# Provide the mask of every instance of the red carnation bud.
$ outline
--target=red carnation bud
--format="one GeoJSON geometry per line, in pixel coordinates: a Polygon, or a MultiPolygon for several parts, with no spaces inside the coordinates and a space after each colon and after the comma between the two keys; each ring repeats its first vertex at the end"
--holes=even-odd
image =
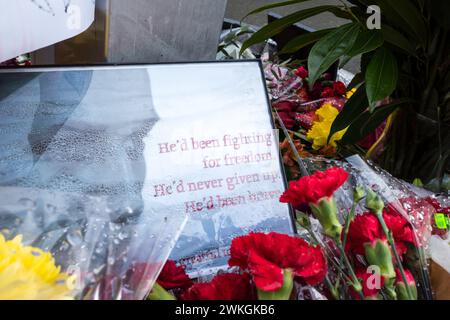
{"type": "Polygon", "coordinates": [[[301,78],[304,79],[308,77],[309,76],[309,72],[308,71],[305,67],[301,66],[301,67],[294,71],[295,75],[296,75],[301,78]]]}
{"type": "Polygon", "coordinates": [[[412,274],[408,269],[404,269],[404,272],[407,283],[405,284],[402,273],[401,273],[400,269],[395,269],[396,275],[396,290],[397,296],[399,300],[410,300],[408,294],[407,287],[409,287],[409,289],[412,294],[412,298],[413,300],[417,300],[417,291],[416,282],[412,274]]]}
{"type": "MultiPolygon", "coordinates": [[[[408,269],[404,269],[405,277],[408,285],[415,285],[416,283],[414,278],[412,274],[408,269]]],[[[400,283],[404,283],[404,280],[402,275],[400,269],[397,268],[395,271],[396,273],[396,283],[398,284],[400,283]]]]}
{"type": "Polygon", "coordinates": [[[321,97],[324,98],[330,98],[335,96],[335,94],[334,90],[330,87],[325,87],[327,88],[324,88],[321,94],[321,97]]]}
{"type": "Polygon", "coordinates": [[[347,92],[347,88],[344,83],[340,81],[337,81],[333,83],[333,88],[336,95],[342,96],[346,94],[347,92]]]}
{"type": "Polygon", "coordinates": [[[325,81],[331,81],[333,79],[333,75],[331,73],[327,72],[328,73],[324,73],[322,77],[325,81]]]}

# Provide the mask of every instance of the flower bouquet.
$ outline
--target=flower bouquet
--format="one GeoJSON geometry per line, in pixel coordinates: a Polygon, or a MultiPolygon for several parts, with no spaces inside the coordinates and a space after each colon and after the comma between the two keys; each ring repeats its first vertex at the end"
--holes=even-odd
{"type": "Polygon", "coordinates": [[[168,262],[149,299],[212,300],[242,300],[337,299],[404,300],[431,299],[432,295],[425,252],[431,230],[429,220],[436,211],[430,203],[433,199],[422,197],[411,188],[388,175],[377,172],[368,164],[358,157],[347,159],[347,164],[314,159],[308,163],[308,168],[329,167],[291,183],[279,201],[291,204],[296,210],[299,236],[291,236],[274,233],[251,233],[233,240],[227,270],[211,279],[199,279],[196,284],[186,276],[182,267],[177,267],[174,262],[168,262]]]}
{"type": "MultiPolygon", "coordinates": [[[[294,141],[298,141],[298,149],[304,151],[304,155],[334,157],[338,156],[338,143],[346,136],[347,128],[336,128],[334,122],[340,115],[347,101],[352,97],[356,90],[351,83],[347,86],[343,81],[334,81],[332,75],[328,73],[323,74],[316,82],[310,83],[308,70],[303,66],[297,68],[295,64],[278,64],[266,61],[265,73],[276,121],[281,129],[286,132],[294,141]]],[[[365,154],[367,151],[371,152],[372,147],[379,141],[385,128],[384,122],[372,132],[369,132],[365,138],[354,145],[355,153],[365,154]]],[[[295,171],[293,166],[288,167],[295,171]]],[[[287,142],[282,140],[282,144],[287,142]]],[[[294,174],[294,178],[299,177],[294,174]]]]}

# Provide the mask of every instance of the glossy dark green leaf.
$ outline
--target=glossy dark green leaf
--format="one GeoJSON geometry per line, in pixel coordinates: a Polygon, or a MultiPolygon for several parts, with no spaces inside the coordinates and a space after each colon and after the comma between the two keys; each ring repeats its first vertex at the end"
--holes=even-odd
{"type": "Polygon", "coordinates": [[[327,29],[321,30],[314,32],[308,33],[297,37],[293,39],[287,44],[286,44],[280,52],[280,54],[292,53],[297,51],[307,46],[316,42],[324,36],[334,30],[334,28],[330,29],[327,29]]]}
{"type": "Polygon", "coordinates": [[[369,108],[373,110],[377,102],[384,99],[392,94],[396,88],[398,79],[398,65],[395,56],[386,47],[382,47],[376,51],[367,68],[365,76],[366,87],[369,104],[369,108]]]}
{"type": "Polygon", "coordinates": [[[416,56],[417,54],[415,48],[415,44],[414,42],[409,40],[399,32],[393,28],[388,25],[384,24],[381,31],[383,34],[384,40],[390,44],[394,46],[411,55],[416,56]]]}
{"type": "Polygon", "coordinates": [[[321,13],[329,11],[333,11],[337,9],[337,7],[328,5],[326,6],[319,6],[299,11],[277,20],[270,23],[266,25],[256,32],[247,40],[244,43],[241,50],[241,53],[253,45],[260,43],[281,32],[288,27],[298,22],[321,13]]]}
{"type": "Polygon", "coordinates": [[[373,0],[381,7],[381,14],[388,19],[390,23],[395,25],[409,34],[414,35],[424,46],[427,41],[427,26],[423,16],[419,10],[418,5],[414,4],[414,1],[408,0],[373,0]]]}
{"type": "Polygon", "coordinates": [[[309,80],[311,86],[314,85],[315,81],[334,63],[351,49],[360,31],[360,26],[356,23],[352,23],[341,26],[332,32],[328,34],[316,43],[311,50],[308,58],[309,80]]]}
{"type": "Polygon", "coordinates": [[[342,144],[352,144],[357,143],[363,139],[377,128],[381,123],[387,119],[389,115],[402,105],[414,102],[410,99],[400,99],[387,105],[376,108],[373,112],[366,111],[358,116],[352,123],[343,137],[341,141],[342,144]]]}
{"type": "Polygon", "coordinates": [[[342,110],[338,115],[334,121],[331,128],[328,140],[336,133],[346,128],[351,125],[353,121],[359,117],[368,107],[368,102],[366,94],[366,89],[364,85],[357,90],[347,102],[342,110]]]}
{"type": "Polygon", "coordinates": [[[432,16],[440,26],[446,30],[450,30],[450,17],[449,19],[450,11],[450,1],[448,0],[432,0],[431,2],[430,0],[431,12],[432,16]]]}
{"type": "Polygon", "coordinates": [[[353,57],[368,52],[372,51],[378,48],[383,44],[384,40],[383,35],[380,30],[364,30],[358,34],[358,36],[352,48],[347,53],[348,56],[353,57]]]}
{"type": "Polygon", "coordinates": [[[280,7],[288,6],[293,5],[307,1],[310,1],[308,0],[289,0],[291,1],[286,1],[274,3],[260,7],[252,11],[242,18],[242,20],[252,15],[266,11],[272,9],[280,7]]]}

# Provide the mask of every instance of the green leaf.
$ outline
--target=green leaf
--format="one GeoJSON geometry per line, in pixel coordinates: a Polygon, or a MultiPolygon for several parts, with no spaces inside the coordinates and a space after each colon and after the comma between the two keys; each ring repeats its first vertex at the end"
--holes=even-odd
{"type": "Polygon", "coordinates": [[[311,8],[296,12],[280,19],[272,22],[266,25],[256,32],[248,39],[244,43],[241,50],[241,53],[253,45],[260,43],[281,32],[288,27],[300,21],[327,11],[332,12],[340,9],[338,7],[329,5],[327,6],[320,6],[311,8]]]}
{"type": "Polygon", "coordinates": [[[347,53],[354,44],[360,30],[360,26],[355,23],[351,23],[342,26],[336,29],[332,32],[328,34],[316,43],[311,50],[308,58],[309,80],[310,85],[313,86],[317,79],[341,57],[347,53]]]}
{"type": "Polygon", "coordinates": [[[449,17],[450,9],[450,1],[446,0],[434,0],[430,1],[431,10],[431,14],[433,18],[437,21],[440,26],[446,30],[450,30],[450,21],[449,17]]]}
{"type": "Polygon", "coordinates": [[[308,0],[289,0],[291,1],[286,1],[282,2],[274,3],[260,7],[252,11],[242,18],[241,20],[243,20],[252,15],[265,11],[275,8],[279,7],[288,6],[296,4],[307,1],[310,1],[308,0]]]}
{"type": "Polygon", "coordinates": [[[409,34],[414,36],[424,45],[427,43],[427,26],[423,16],[416,5],[410,0],[398,0],[394,1],[390,0],[375,0],[379,5],[381,9],[381,14],[387,18],[391,24],[395,24],[395,25],[409,34]]]}
{"type": "Polygon", "coordinates": [[[398,65],[395,56],[386,47],[382,47],[376,51],[367,68],[365,77],[366,83],[367,94],[369,102],[369,108],[373,110],[377,102],[384,99],[393,93],[396,87],[398,79],[398,65]]]}
{"type": "Polygon", "coordinates": [[[372,51],[378,48],[383,45],[384,39],[381,31],[377,30],[364,30],[358,34],[358,36],[352,48],[347,53],[348,56],[353,57],[368,52],[372,51]]]}
{"type": "Polygon", "coordinates": [[[308,33],[297,37],[292,40],[287,44],[286,44],[280,52],[280,54],[292,53],[297,51],[317,41],[332,31],[335,28],[331,28],[329,29],[319,30],[319,31],[308,33]]]}
{"type": "Polygon", "coordinates": [[[373,132],[381,123],[387,119],[389,115],[402,105],[409,103],[413,103],[413,100],[409,99],[400,99],[387,105],[376,108],[373,112],[367,111],[359,115],[352,123],[343,137],[341,141],[342,144],[353,144],[358,142],[365,138],[369,134],[373,132]]]}
{"type": "Polygon", "coordinates": [[[338,115],[334,121],[331,128],[328,140],[336,133],[350,126],[352,122],[360,116],[368,107],[368,102],[366,94],[366,89],[364,85],[357,90],[347,102],[342,110],[338,115]]]}
{"type": "Polygon", "coordinates": [[[415,44],[411,42],[404,36],[399,32],[393,28],[385,24],[384,24],[381,31],[382,31],[384,39],[386,42],[394,46],[411,55],[416,56],[417,54],[416,50],[415,49],[415,44]]]}

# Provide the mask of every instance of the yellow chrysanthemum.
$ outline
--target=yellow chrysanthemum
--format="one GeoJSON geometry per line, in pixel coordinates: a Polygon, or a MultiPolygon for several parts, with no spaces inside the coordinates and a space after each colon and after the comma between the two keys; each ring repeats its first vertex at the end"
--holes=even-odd
{"type": "Polygon", "coordinates": [[[72,293],[74,288],[75,277],[59,271],[61,267],[57,267],[51,254],[38,248],[22,245],[22,237],[20,235],[7,242],[0,232],[0,300],[60,300],[73,299],[72,293]]]}
{"type": "MultiPolygon", "coordinates": [[[[307,138],[313,143],[313,150],[319,150],[326,146],[327,146],[327,142],[328,136],[330,132],[332,124],[339,113],[338,109],[334,107],[331,103],[324,103],[316,112],[317,119],[307,134],[307,138]]],[[[335,133],[330,140],[329,146],[335,147],[337,146],[336,142],[342,139],[347,130],[345,129],[335,133]]]]}

